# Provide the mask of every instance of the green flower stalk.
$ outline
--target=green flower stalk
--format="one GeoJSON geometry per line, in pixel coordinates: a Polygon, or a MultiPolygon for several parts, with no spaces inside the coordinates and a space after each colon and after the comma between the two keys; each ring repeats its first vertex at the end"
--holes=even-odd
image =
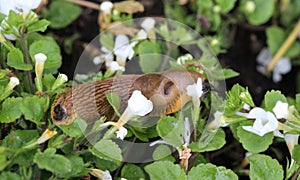
{"type": "Polygon", "coordinates": [[[34,55],[35,63],[35,72],[36,76],[35,81],[37,90],[41,92],[43,91],[42,79],[42,75],[44,68],[44,64],[47,59],[47,56],[46,55],[42,53],[39,53],[34,55]]]}
{"type": "Polygon", "coordinates": [[[13,91],[14,87],[20,84],[19,79],[16,77],[11,77],[9,82],[3,92],[0,97],[0,101],[4,100],[4,99],[10,95],[13,91]]]}
{"type": "Polygon", "coordinates": [[[52,87],[52,90],[56,90],[58,88],[66,82],[68,81],[68,77],[64,74],[59,74],[52,87]]]}

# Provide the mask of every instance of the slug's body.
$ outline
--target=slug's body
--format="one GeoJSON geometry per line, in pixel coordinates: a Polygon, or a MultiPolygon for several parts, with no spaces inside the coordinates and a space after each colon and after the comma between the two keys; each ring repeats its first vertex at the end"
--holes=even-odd
{"type": "Polygon", "coordinates": [[[106,97],[106,93],[115,93],[121,98],[121,105],[119,111],[122,113],[127,106],[127,102],[134,90],[140,90],[142,94],[153,102],[153,109],[149,116],[160,116],[170,114],[179,111],[187,102],[191,100],[191,97],[187,95],[186,88],[189,85],[196,83],[198,78],[201,78],[203,82],[203,98],[210,91],[210,84],[206,81],[204,76],[194,71],[180,70],[172,70],[157,74],[159,73],[154,73],[142,75],[122,75],[104,80],[87,83],[76,86],[57,96],[51,108],[51,117],[54,124],[61,125],[68,125],[72,123],[78,115],[88,123],[91,123],[97,120],[102,116],[106,116],[110,120],[114,114],[114,110],[110,105],[106,97]]]}

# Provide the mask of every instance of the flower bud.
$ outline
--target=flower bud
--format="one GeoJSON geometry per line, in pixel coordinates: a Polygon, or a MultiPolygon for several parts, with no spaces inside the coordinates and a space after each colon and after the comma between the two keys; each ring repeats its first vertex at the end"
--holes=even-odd
{"type": "Polygon", "coordinates": [[[56,131],[52,131],[48,129],[47,128],[37,141],[36,143],[39,144],[41,144],[48,140],[57,134],[57,132],[56,131]]]}
{"type": "Polygon", "coordinates": [[[256,7],[255,3],[251,0],[247,1],[244,5],[244,10],[245,12],[251,14],[249,13],[253,13],[256,7]]]}
{"type": "Polygon", "coordinates": [[[42,53],[39,53],[34,55],[35,62],[35,66],[36,80],[35,78],[37,90],[42,92],[43,87],[42,82],[42,75],[44,68],[44,64],[47,59],[47,56],[46,55],[42,53]]]}
{"type": "Polygon", "coordinates": [[[112,178],[109,171],[107,170],[103,171],[99,169],[92,169],[90,173],[94,176],[98,178],[99,179],[112,180],[112,178]]]}
{"type": "Polygon", "coordinates": [[[9,82],[7,86],[7,89],[10,90],[11,90],[16,86],[20,84],[19,79],[16,77],[11,77],[9,82]]]}
{"type": "Polygon", "coordinates": [[[61,86],[62,85],[66,82],[68,81],[68,77],[64,74],[59,74],[52,87],[52,90],[54,90],[61,86]]]}

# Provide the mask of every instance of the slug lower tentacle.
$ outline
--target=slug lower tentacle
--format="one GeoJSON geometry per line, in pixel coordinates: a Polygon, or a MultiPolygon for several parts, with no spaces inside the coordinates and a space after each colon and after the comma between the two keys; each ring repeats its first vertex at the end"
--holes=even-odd
{"type": "Polygon", "coordinates": [[[160,73],[153,73],[141,75],[123,75],[103,80],[82,84],[72,88],[67,89],[67,91],[58,95],[54,101],[51,108],[51,117],[54,124],[59,125],[70,125],[75,119],[78,116],[85,120],[88,124],[100,119],[101,116],[105,116],[110,120],[113,118],[114,112],[106,97],[106,93],[115,93],[121,98],[121,105],[119,111],[122,113],[127,106],[127,102],[134,90],[140,90],[144,96],[152,101],[153,105],[153,109],[149,116],[161,116],[173,113],[179,111],[187,102],[191,100],[191,97],[187,95],[186,88],[189,85],[196,83],[198,78],[201,78],[203,82],[203,99],[210,90],[210,85],[203,75],[193,71],[181,70],[173,70],[160,73]]]}

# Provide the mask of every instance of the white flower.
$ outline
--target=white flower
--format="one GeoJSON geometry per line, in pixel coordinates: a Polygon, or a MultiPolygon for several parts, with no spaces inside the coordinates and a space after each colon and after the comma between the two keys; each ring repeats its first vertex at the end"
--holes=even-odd
{"type": "Polygon", "coordinates": [[[212,129],[216,129],[220,127],[225,127],[229,125],[229,123],[226,123],[226,121],[223,115],[224,115],[224,113],[219,111],[217,111],[214,113],[214,117],[213,121],[212,121],[208,124],[208,128],[212,129]]]}
{"type": "Polygon", "coordinates": [[[57,132],[56,131],[52,131],[48,129],[46,129],[42,135],[41,135],[37,141],[37,144],[42,144],[43,143],[57,134],[57,132]]]}
{"type": "Polygon", "coordinates": [[[94,176],[98,178],[98,179],[105,180],[112,180],[112,178],[109,171],[107,170],[103,171],[99,169],[92,169],[90,173],[94,176]]]}
{"type": "MultiPolygon", "coordinates": [[[[282,80],[282,75],[287,73],[291,70],[292,66],[289,58],[285,57],[281,57],[274,67],[273,71],[273,75],[272,78],[274,82],[278,82],[282,80]]],[[[265,74],[265,70],[268,65],[272,59],[272,55],[268,48],[263,48],[257,57],[257,59],[256,59],[259,64],[257,67],[257,71],[263,74],[265,74]]]]}
{"type": "Polygon", "coordinates": [[[20,84],[18,83],[20,83],[18,78],[16,77],[10,77],[10,80],[7,86],[7,89],[11,90],[16,86],[20,84]]]}
{"type": "Polygon", "coordinates": [[[284,138],[288,147],[288,148],[291,155],[293,151],[295,145],[299,143],[298,142],[299,134],[285,134],[284,138]]]}
{"type": "Polygon", "coordinates": [[[188,53],[189,54],[186,54],[177,58],[177,64],[183,65],[184,64],[188,61],[193,59],[193,56],[192,55],[188,53]]]}
{"type": "Polygon", "coordinates": [[[186,89],[187,89],[187,94],[192,97],[195,98],[199,98],[201,97],[203,93],[202,86],[202,80],[203,79],[199,78],[198,77],[197,84],[195,83],[192,85],[188,85],[186,89]]]}
{"type": "Polygon", "coordinates": [[[105,1],[103,2],[102,2],[100,6],[100,10],[104,12],[104,14],[110,14],[113,7],[113,3],[112,3],[109,1],[105,1]]]}
{"type": "Polygon", "coordinates": [[[135,116],[133,115],[143,116],[151,112],[153,108],[153,103],[149,100],[138,90],[134,90],[132,94],[132,95],[128,101],[128,109],[131,114],[131,115],[135,116]]]}
{"type": "Polygon", "coordinates": [[[285,118],[288,116],[289,112],[288,107],[288,103],[284,103],[281,101],[277,101],[277,102],[273,109],[272,109],[278,119],[285,118]]]}
{"type": "Polygon", "coordinates": [[[128,132],[127,129],[122,126],[121,126],[117,132],[116,131],[117,137],[118,138],[120,139],[123,140],[125,136],[126,136],[128,132]]]}
{"type": "Polygon", "coordinates": [[[34,57],[35,60],[37,64],[45,64],[43,63],[47,60],[47,56],[46,55],[42,53],[37,53],[39,54],[35,54],[34,57]]]}
{"type": "Polygon", "coordinates": [[[154,29],[155,21],[153,18],[147,18],[141,23],[141,27],[147,31],[147,32],[151,30],[153,27],[154,29]]]}
{"type": "Polygon", "coordinates": [[[253,126],[243,126],[243,129],[258,135],[261,136],[263,136],[268,133],[271,132],[275,131],[278,126],[278,122],[276,118],[273,113],[269,112],[267,112],[263,109],[258,107],[254,107],[249,113],[248,118],[253,119],[255,119],[253,126]]]}
{"type": "Polygon", "coordinates": [[[253,13],[256,7],[255,3],[251,0],[248,0],[245,5],[245,11],[248,13],[253,13]]]}
{"type": "Polygon", "coordinates": [[[41,1],[42,0],[1,0],[0,3],[0,13],[2,13],[6,15],[8,15],[10,10],[12,10],[16,12],[17,13],[24,14],[28,14],[30,10],[35,9],[38,7],[41,1]]]}
{"type": "Polygon", "coordinates": [[[125,67],[119,65],[118,62],[114,61],[110,63],[109,62],[108,68],[109,66],[111,70],[116,71],[123,71],[124,72],[125,71],[125,67]]]}
{"type": "Polygon", "coordinates": [[[128,59],[132,59],[134,52],[133,48],[136,44],[138,42],[135,42],[129,43],[129,40],[127,36],[125,35],[117,35],[115,40],[114,53],[116,55],[117,59],[117,61],[121,61],[125,62],[128,59]]]}

